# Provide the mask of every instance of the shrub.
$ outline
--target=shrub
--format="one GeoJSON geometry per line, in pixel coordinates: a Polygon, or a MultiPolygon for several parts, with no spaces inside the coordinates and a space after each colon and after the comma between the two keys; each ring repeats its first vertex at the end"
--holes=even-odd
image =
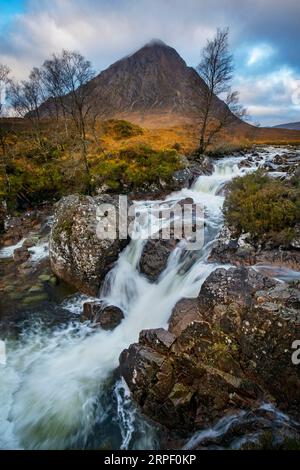
{"type": "Polygon", "coordinates": [[[180,169],[181,165],[179,157],[175,150],[168,150],[156,151],[151,148],[143,146],[124,149],[115,154],[110,154],[102,157],[92,169],[92,172],[95,185],[102,183],[106,184],[113,190],[118,190],[125,186],[131,189],[136,189],[146,184],[157,183],[162,179],[168,182],[176,170],[180,169]]]}
{"type": "Polygon", "coordinates": [[[110,120],[105,123],[104,129],[105,128],[106,133],[112,134],[115,138],[117,140],[122,139],[126,139],[139,135],[143,134],[143,132],[142,128],[128,121],[124,120],[110,120]]]}
{"type": "Polygon", "coordinates": [[[259,171],[258,172],[234,179],[229,186],[229,193],[225,200],[224,209],[225,219],[227,223],[237,234],[246,233],[250,233],[254,239],[260,240],[264,242],[270,241],[275,245],[288,245],[295,235],[295,226],[300,223],[300,188],[292,182],[285,182],[274,179],[259,171]]]}

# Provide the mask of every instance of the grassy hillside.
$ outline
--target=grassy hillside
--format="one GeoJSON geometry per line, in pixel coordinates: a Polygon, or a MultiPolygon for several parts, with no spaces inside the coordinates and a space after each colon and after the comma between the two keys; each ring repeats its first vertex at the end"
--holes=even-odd
{"type": "MultiPolygon", "coordinates": [[[[0,200],[5,199],[12,210],[16,208],[21,209],[31,204],[39,203],[45,200],[56,199],[65,194],[84,191],[86,178],[81,157],[80,146],[74,130],[69,123],[67,134],[62,121],[58,124],[53,121],[42,121],[39,138],[28,120],[19,119],[8,119],[0,121],[0,135],[2,144],[0,148],[1,167],[0,178],[0,200]]],[[[196,125],[188,124],[172,127],[143,127],[125,120],[97,121],[95,125],[90,127],[87,137],[88,158],[92,180],[92,190],[104,184],[110,191],[128,191],[136,189],[146,183],[155,183],[161,178],[168,180],[173,172],[180,168],[180,155],[186,155],[197,149],[199,133],[196,125]]],[[[249,147],[254,143],[262,144],[271,143],[279,144],[294,143],[300,144],[300,132],[277,129],[259,129],[241,125],[231,129],[219,137],[209,152],[226,152],[243,147],[249,147]]]]}

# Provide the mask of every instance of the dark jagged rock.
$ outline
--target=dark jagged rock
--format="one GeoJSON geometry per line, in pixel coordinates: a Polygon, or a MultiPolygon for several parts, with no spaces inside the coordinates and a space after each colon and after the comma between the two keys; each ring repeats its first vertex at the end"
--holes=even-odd
{"type": "Polygon", "coordinates": [[[88,302],[84,303],[83,308],[83,320],[88,320],[98,325],[105,330],[112,330],[118,326],[124,318],[124,314],[120,308],[112,305],[104,307],[100,301],[96,301],[92,302],[88,302]]]}
{"type": "Polygon", "coordinates": [[[292,342],[300,336],[299,290],[298,286],[290,287],[266,278],[252,269],[232,268],[228,270],[219,269],[212,273],[204,283],[197,299],[183,300],[176,305],[170,319],[169,334],[160,330],[151,330],[140,335],[139,342],[131,346],[120,355],[120,369],[136,401],[143,413],[174,431],[186,433],[215,422],[226,414],[237,412],[243,409],[254,409],[263,401],[271,401],[287,412],[298,416],[300,403],[300,370],[292,362],[292,342]]]}
{"type": "Polygon", "coordinates": [[[297,235],[297,229],[295,238],[291,240],[289,248],[285,247],[277,247],[265,245],[263,246],[253,240],[249,234],[243,234],[237,237],[226,225],[221,231],[218,238],[215,243],[209,258],[210,261],[233,264],[237,266],[246,265],[264,264],[277,265],[300,271],[300,236],[297,235]]]}
{"type": "MultiPolygon", "coordinates": [[[[173,252],[180,240],[186,237],[187,233],[180,227],[181,233],[174,230],[171,222],[170,229],[169,238],[167,239],[162,238],[163,235],[161,229],[157,234],[157,239],[149,239],[145,244],[142,253],[139,265],[141,273],[146,275],[149,280],[153,282],[157,281],[161,273],[166,269],[170,255],[173,252]]],[[[188,228],[195,230],[196,226],[196,221],[194,216],[196,209],[193,198],[187,197],[174,203],[170,208],[170,215],[174,210],[178,211],[182,214],[187,214],[191,215],[191,222],[192,226],[188,228]],[[190,212],[191,208],[194,212],[190,212]]],[[[172,223],[172,214],[171,216],[171,221],[172,223]]]]}
{"type": "Polygon", "coordinates": [[[166,269],[169,257],[172,252],[176,247],[177,242],[173,239],[165,240],[159,239],[157,240],[148,240],[145,245],[142,254],[140,261],[140,269],[141,273],[145,274],[148,279],[153,282],[157,281],[161,273],[166,269]]]}
{"type": "Polygon", "coordinates": [[[27,248],[25,247],[21,247],[14,250],[14,252],[13,257],[15,262],[19,263],[23,263],[27,261],[30,257],[30,254],[27,248]]]}

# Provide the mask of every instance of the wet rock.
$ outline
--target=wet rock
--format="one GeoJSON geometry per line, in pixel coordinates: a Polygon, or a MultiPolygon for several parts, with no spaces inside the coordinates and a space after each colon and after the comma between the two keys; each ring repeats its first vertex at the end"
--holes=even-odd
{"type": "MultiPolygon", "coordinates": [[[[97,236],[97,225],[100,220],[105,220],[107,213],[102,217],[97,217],[97,210],[101,204],[110,204],[115,208],[117,222],[119,215],[119,200],[117,196],[103,195],[94,197],[73,195],[64,198],[58,203],[50,238],[50,260],[53,273],[57,276],[86,294],[96,296],[101,282],[116,260],[121,250],[125,247],[129,240],[119,239],[117,226],[116,239],[102,239],[97,236]]],[[[113,220],[108,220],[108,227],[113,228],[113,220]]]]}
{"type": "Polygon", "coordinates": [[[180,202],[176,203],[182,207],[184,207],[186,205],[190,205],[194,204],[194,202],[193,198],[189,197],[188,197],[186,198],[185,198],[179,201],[180,202]]]}
{"type": "Polygon", "coordinates": [[[239,168],[251,168],[253,165],[253,159],[250,157],[248,157],[248,158],[241,161],[238,165],[239,168]]]}
{"type": "Polygon", "coordinates": [[[152,344],[155,343],[155,349],[160,353],[168,353],[168,351],[172,345],[176,337],[170,332],[160,328],[161,329],[149,330],[142,330],[139,337],[139,341],[145,345],[149,345],[151,347],[152,344]]]}
{"type": "Polygon", "coordinates": [[[95,301],[93,302],[88,302],[84,303],[83,308],[83,320],[88,320],[96,324],[105,330],[112,330],[118,326],[124,318],[124,315],[121,309],[116,306],[108,306],[104,307],[100,301],[95,301]]]}
{"type": "Polygon", "coordinates": [[[189,160],[188,167],[190,171],[190,176],[189,185],[192,185],[199,176],[204,175],[210,175],[212,174],[214,170],[214,166],[211,158],[208,157],[203,155],[204,156],[197,156],[193,157],[189,160]]]}
{"type": "Polygon", "coordinates": [[[273,163],[277,165],[285,165],[287,162],[287,158],[285,156],[281,155],[276,155],[273,159],[273,163]]]}
{"type": "Polygon", "coordinates": [[[184,330],[185,330],[188,325],[194,321],[198,321],[201,320],[201,316],[199,314],[198,306],[193,299],[183,299],[177,303],[176,307],[173,311],[170,319],[169,320],[169,328],[168,328],[170,332],[177,336],[184,330]]]}
{"type": "Polygon", "coordinates": [[[268,161],[263,165],[263,169],[264,169],[270,172],[277,171],[277,166],[272,162],[268,161]]]}
{"type": "Polygon", "coordinates": [[[146,275],[151,282],[156,282],[162,272],[166,269],[170,255],[174,250],[179,242],[187,235],[190,237],[191,233],[196,230],[196,218],[195,220],[196,208],[193,198],[188,197],[178,201],[174,201],[174,204],[170,208],[170,212],[172,215],[172,210],[180,211],[184,216],[189,217],[191,225],[188,226],[188,235],[186,230],[180,233],[174,230],[172,223],[172,217],[170,220],[170,231],[167,239],[162,238],[163,234],[161,230],[156,234],[158,238],[148,240],[145,244],[142,253],[139,266],[141,273],[146,275]]]}
{"type": "Polygon", "coordinates": [[[295,235],[293,239],[290,243],[291,247],[297,250],[300,250],[300,225],[297,225],[295,228],[295,235]]]}
{"type": "Polygon", "coordinates": [[[228,227],[224,226],[221,231],[214,245],[210,255],[210,260],[225,263],[236,264],[238,265],[243,264],[255,264],[255,258],[256,250],[252,245],[247,234],[245,234],[242,236],[238,236],[234,235],[228,227]],[[236,260],[236,263],[232,259],[236,260]]]}
{"type": "Polygon", "coordinates": [[[140,261],[140,272],[145,275],[149,280],[153,282],[157,281],[161,273],[166,269],[169,257],[174,249],[176,249],[177,241],[173,239],[167,240],[160,239],[156,240],[148,240],[145,245],[142,254],[140,261]]]}
{"type": "Polygon", "coordinates": [[[277,247],[265,244],[264,246],[253,240],[250,234],[235,235],[227,226],[224,226],[215,242],[209,258],[210,261],[233,264],[234,266],[263,264],[281,266],[300,272],[300,251],[298,246],[299,242],[297,235],[290,243],[289,247],[277,247]]]}
{"type": "Polygon", "coordinates": [[[38,237],[30,237],[32,238],[25,239],[23,243],[22,247],[27,248],[27,249],[32,247],[35,246],[38,241],[38,237]]]}
{"type": "Polygon", "coordinates": [[[184,168],[184,169],[176,171],[172,177],[172,184],[173,190],[179,190],[185,187],[189,187],[192,176],[192,171],[188,168],[184,168]]]}
{"type": "Polygon", "coordinates": [[[133,399],[137,402],[143,413],[174,431],[185,433],[207,426],[228,414],[256,408],[259,402],[270,400],[286,412],[299,416],[300,396],[300,371],[291,361],[293,341],[299,337],[300,328],[299,297],[299,287],[292,288],[264,277],[252,269],[241,268],[217,269],[205,281],[197,298],[180,301],[175,307],[170,318],[169,336],[161,330],[150,330],[141,334],[138,343],[132,345],[120,355],[120,370],[131,390],[133,399]]]}
{"type": "MultiPolygon", "coordinates": [[[[182,448],[192,450],[217,449],[250,450],[295,450],[300,448],[300,426],[284,415],[279,413],[272,405],[269,404],[252,411],[236,414],[231,414],[216,422],[210,432],[203,431],[197,432],[186,442],[181,441],[178,447],[178,441],[171,442],[171,448],[182,448]]],[[[168,443],[164,447],[169,448],[168,443]]]]}
{"type": "Polygon", "coordinates": [[[27,261],[30,257],[30,253],[26,247],[21,247],[14,250],[13,258],[14,256],[14,261],[18,263],[23,263],[27,261]]]}

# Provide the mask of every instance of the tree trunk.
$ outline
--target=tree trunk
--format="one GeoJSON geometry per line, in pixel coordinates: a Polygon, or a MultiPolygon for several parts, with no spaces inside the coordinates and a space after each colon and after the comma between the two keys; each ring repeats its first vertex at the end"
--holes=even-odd
{"type": "Polygon", "coordinates": [[[81,143],[82,141],[82,157],[85,168],[86,177],[85,186],[85,190],[87,194],[91,194],[91,180],[90,169],[87,156],[86,136],[85,127],[84,123],[82,121],[81,143]]]}
{"type": "Polygon", "coordinates": [[[207,101],[204,117],[202,127],[200,136],[199,149],[199,154],[203,154],[205,151],[207,147],[205,140],[206,131],[207,127],[208,118],[212,100],[212,93],[213,92],[209,91],[209,95],[207,101]]]}

